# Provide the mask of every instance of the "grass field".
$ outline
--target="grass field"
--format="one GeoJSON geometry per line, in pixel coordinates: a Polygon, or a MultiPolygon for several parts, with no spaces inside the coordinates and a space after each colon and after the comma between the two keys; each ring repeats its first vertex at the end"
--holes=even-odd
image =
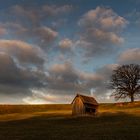
{"type": "Polygon", "coordinates": [[[117,105],[115,104],[101,104],[99,108],[99,112],[97,116],[91,117],[88,116],[84,117],[75,117],[71,116],[71,105],[65,104],[67,105],[0,105],[0,140],[58,140],[140,140],[140,102],[136,102],[132,104],[117,105]]]}

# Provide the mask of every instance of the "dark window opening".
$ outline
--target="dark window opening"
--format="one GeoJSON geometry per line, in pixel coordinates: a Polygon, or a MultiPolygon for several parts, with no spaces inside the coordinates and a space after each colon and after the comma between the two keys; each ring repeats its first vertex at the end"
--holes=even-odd
{"type": "Polygon", "coordinates": [[[88,108],[87,107],[85,111],[87,112],[85,113],[95,113],[96,111],[96,109],[88,108]]]}

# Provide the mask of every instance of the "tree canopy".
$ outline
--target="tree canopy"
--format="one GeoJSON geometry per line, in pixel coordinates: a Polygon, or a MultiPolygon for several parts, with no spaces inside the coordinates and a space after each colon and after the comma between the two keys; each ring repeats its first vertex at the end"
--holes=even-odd
{"type": "Polygon", "coordinates": [[[112,94],[112,96],[114,96],[116,100],[128,98],[132,99],[131,100],[132,103],[135,99],[140,97],[140,65],[136,64],[128,64],[130,65],[126,65],[118,66],[114,71],[113,69],[113,73],[111,77],[110,88],[115,90],[114,91],[112,94]]]}

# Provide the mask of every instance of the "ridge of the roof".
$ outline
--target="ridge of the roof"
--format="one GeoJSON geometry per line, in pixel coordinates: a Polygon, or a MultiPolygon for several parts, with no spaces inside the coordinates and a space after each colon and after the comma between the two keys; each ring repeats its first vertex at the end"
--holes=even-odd
{"type": "Polygon", "coordinates": [[[81,94],[77,93],[76,98],[78,96],[82,99],[83,103],[87,104],[98,105],[98,104],[94,97],[90,96],[88,96],[81,94]]]}

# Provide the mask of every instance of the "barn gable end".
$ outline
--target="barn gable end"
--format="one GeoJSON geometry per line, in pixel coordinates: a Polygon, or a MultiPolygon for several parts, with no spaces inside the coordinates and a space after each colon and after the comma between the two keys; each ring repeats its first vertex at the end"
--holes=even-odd
{"type": "Polygon", "coordinates": [[[95,115],[97,113],[98,105],[97,101],[92,97],[86,96],[79,94],[78,93],[74,99],[71,104],[72,104],[72,114],[75,115],[95,115]]]}
{"type": "Polygon", "coordinates": [[[76,97],[73,103],[73,109],[72,114],[79,115],[79,114],[83,114],[86,112],[84,111],[85,109],[84,105],[80,97],[76,97]]]}

